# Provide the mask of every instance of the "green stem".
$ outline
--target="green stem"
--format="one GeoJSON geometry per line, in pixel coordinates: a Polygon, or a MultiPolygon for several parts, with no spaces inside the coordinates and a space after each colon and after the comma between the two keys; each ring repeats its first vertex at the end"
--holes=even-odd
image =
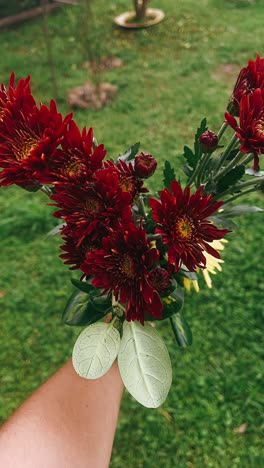
{"type": "Polygon", "coordinates": [[[262,177],[254,177],[253,181],[252,179],[251,179],[247,181],[243,182],[236,187],[240,188],[244,188],[252,185],[256,185],[256,186],[263,182],[264,182],[264,176],[262,177]]]}
{"type": "MultiPolygon", "coordinates": [[[[198,170],[196,174],[197,184],[197,186],[200,186],[202,181],[202,174],[206,167],[209,161],[212,154],[212,152],[210,153],[206,153],[203,155],[202,156],[201,160],[201,164],[199,165],[198,170]]],[[[217,135],[218,139],[218,143],[219,142],[225,131],[228,125],[226,122],[223,122],[222,126],[221,126],[217,135]]]]}
{"type": "Polygon", "coordinates": [[[224,170],[221,171],[215,176],[214,181],[216,181],[218,180],[225,175],[235,167],[241,159],[241,156],[245,154],[243,152],[242,154],[239,150],[235,158],[233,158],[227,166],[222,169],[224,170]]]}
{"type": "Polygon", "coordinates": [[[250,153],[245,159],[240,162],[244,165],[245,165],[247,164],[254,159],[254,154],[250,153]]]}
{"type": "Polygon", "coordinates": [[[197,180],[197,186],[199,187],[201,184],[203,172],[206,167],[208,162],[209,162],[210,158],[210,157],[212,153],[205,153],[202,157],[201,164],[198,166],[200,166],[196,176],[197,180]]]}
{"type": "Polygon", "coordinates": [[[255,177],[254,178],[231,187],[220,193],[215,197],[216,200],[221,199],[227,195],[228,195],[235,192],[243,190],[245,188],[253,185],[256,188],[262,182],[264,182],[264,177],[258,177],[260,178],[255,177]]]}
{"type": "Polygon", "coordinates": [[[226,160],[230,152],[235,146],[237,142],[237,139],[236,134],[234,134],[228,145],[222,155],[216,169],[216,176],[217,178],[217,173],[221,168],[226,160]]]}
{"type": "Polygon", "coordinates": [[[245,192],[240,192],[239,194],[235,195],[224,202],[224,206],[225,205],[232,202],[240,197],[250,193],[256,191],[256,187],[252,187],[254,188],[250,188],[244,191],[245,192]]]}
{"type": "Polygon", "coordinates": [[[202,164],[202,160],[204,155],[202,154],[193,173],[187,183],[187,186],[190,186],[195,180],[200,170],[201,164],[202,164]]]}
{"type": "Polygon", "coordinates": [[[115,298],[113,293],[112,298],[112,308],[116,315],[116,316],[114,320],[118,318],[122,318],[125,314],[125,309],[115,298]]]}
{"type": "Polygon", "coordinates": [[[223,122],[222,126],[221,126],[217,135],[218,139],[218,143],[219,142],[225,131],[228,125],[226,122],[223,122]]]}

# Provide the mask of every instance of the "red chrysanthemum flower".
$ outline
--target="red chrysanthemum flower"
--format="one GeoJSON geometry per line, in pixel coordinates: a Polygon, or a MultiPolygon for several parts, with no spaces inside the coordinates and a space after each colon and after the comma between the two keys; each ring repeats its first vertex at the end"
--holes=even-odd
{"type": "Polygon", "coordinates": [[[61,144],[62,149],[58,149],[51,157],[47,159],[47,165],[45,171],[41,171],[39,175],[39,180],[43,183],[53,184],[58,183],[72,183],[80,185],[83,185],[90,181],[93,173],[98,169],[102,168],[102,162],[106,154],[106,151],[103,144],[98,145],[94,150],[93,145],[93,131],[91,127],[88,132],[85,127],[81,134],[78,127],[74,121],[71,121],[64,134],[61,144]]]}
{"type": "Polygon", "coordinates": [[[235,119],[231,114],[225,113],[226,122],[235,130],[237,136],[240,140],[241,144],[240,147],[240,151],[244,153],[254,153],[254,170],[257,170],[259,163],[259,155],[264,153],[264,89],[257,88],[252,94],[243,96],[240,103],[240,127],[235,119]]]}
{"type": "Polygon", "coordinates": [[[15,75],[13,71],[10,77],[10,79],[8,88],[7,89],[4,84],[0,84],[0,124],[4,119],[6,112],[10,107],[15,106],[18,108],[22,106],[31,106],[35,104],[35,102],[30,90],[30,76],[24,79],[20,79],[17,84],[17,87],[15,84],[15,75]]]}
{"type": "MultiPolygon", "coordinates": [[[[101,235],[98,234],[96,240],[92,240],[92,236],[86,236],[80,245],[78,237],[73,237],[70,235],[64,234],[62,229],[62,236],[64,243],[60,248],[65,252],[59,256],[64,260],[65,265],[73,265],[70,270],[80,269],[81,266],[85,260],[87,253],[98,249],[102,238],[107,235],[106,229],[102,229],[101,235]]],[[[71,227],[67,226],[68,233],[74,231],[74,226],[71,227]]]]}
{"type": "Polygon", "coordinates": [[[260,57],[260,55],[256,53],[256,60],[254,61],[250,59],[247,67],[242,68],[237,79],[234,89],[229,102],[228,111],[232,114],[238,116],[239,114],[239,106],[242,96],[246,95],[251,94],[255,91],[255,89],[264,87],[264,58],[260,57]]]}
{"type": "Polygon", "coordinates": [[[20,107],[14,106],[7,109],[0,131],[0,167],[4,168],[0,175],[0,185],[7,185],[16,184],[24,186],[31,185],[38,182],[37,176],[41,171],[45,169],[45,162],[53,153],[60,144],[65,127],[71,119],[71,113],[63,120],[61,114],[57,112],[56,102],[51,101],[49,108],[41,104],[39,110],[34,104],[31,108],[27,105],[20,107]]]}
{"type": "Polygon", "coordinates": [[[131,220],[131,206],[130,208],[131,197],[129,193],[121,192],[117,174],[110,168],[106,169],[98,170],[94,173],[93,181],[89,186],[81,187],[60,184],[56,185],[56,193],[50,197],[55,201],[60,209],[53,216],[64,219],[71,227],[71,237],[79,237],[78,246],[82,243],[85,237],[91,235],[93,242],[98,236],[99,228],[108,227],[113,227],[120,220],[127,222],[131,220]]]}
{"type": "Polygon", "coordinates": [[[105,161],[105,167],[111,167],[118,175],[119,185],[121,190],[130,194],[133,200],[141,193],[147,193],[149,190],[143,187],[144,182],[140,179],[135,170],[131,162],[127,163],[121,160],[119,160],[116,164],[111,161],[105,161]]]}
{"type": "Polygon", "coordinates": [[[155,248],[151,248],[149,243],[146,238],[146,231],[141,227],[136,227],[132,222],[125,228],[121,228],[102,240],[102,249],[92,252],[86,254],[86,259],[81,268],[84,273],[95,276],[92,282],[96,288],[102,288],[104,293],[113,293],[116,299],[122,304],[126,305],[126,318],[128,321],[135,320],[139,320],[143,325],[144,321],[144,316],[146,312],[150,315],[156,318],[162,318],[162,304],[158,293],[149,282],[149,276],[152,267],[159,257],[159,251],[155,248]]]}
{"type": "Polygon", "coordinates": [[[212,195],[203,194],[201,186],[192,196],[190,193],[190,188],[186,187],[184,191],[176,180],[171,183],[171,193],[166,188],[161,192],[160,197],[161,201],[154,199],[150,199],[150,204],[153,214],[153,218],[157,223],[156,233],[161,235],[163,243],[167,245],[168,251],[168,263],[174,266],[176,272],[183,263],[187,267],[189,271],[195,271],[196,268],[203,268],[207,265],[203,250],[218,258],[220,254],[207,243],[217,239],[222,239],[228,230],[216,228],[207,218],[221,206],[223,202],[213,202],[212,195]]]}

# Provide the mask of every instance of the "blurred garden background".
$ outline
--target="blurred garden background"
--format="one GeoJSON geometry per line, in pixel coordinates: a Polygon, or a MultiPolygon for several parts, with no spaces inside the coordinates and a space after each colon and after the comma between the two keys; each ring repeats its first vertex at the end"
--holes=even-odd
{"type": "MultiPolygon", "coordinates": [[[[162,165],[167,158],[180,172],[183,145],[191,146],[196,129],[203,117],[207,117],[209,128],[217,132],[221,124],[228,99],[239,71],[258,52],[263,56],[263,27],[264,13],[262,0],[152,0],[150,6],[164,10],[165,20],[154,27],[136,30],[122,30],[112,24],[114,17],[132,8],[132,0],[95,0],[86,12],[80,2],[76,5],[65,4],[48,15],[47,22],[41,16],[0,30],[1,52],[0,82],[7,83],[12,69],[18,78],[31,75],[33,93],[37,101],[47,102],[55,96],[60,111],[65,115],[71,110],[67,100],[67,92],[89,80],[96,84],[106,82],[118,87],[112,102],[99,109],[75,109],[74,117],[79,126],[92,126],[98,141],[106,145],[108,158],[115,158],[134,143],[140,140],[142,151],[153,153],[160,166],[151,181],[153,189],[162,189],[162,165]],[[119,66],[115,68],[86,65],[90,60],[100,64],[101,57],[120,59],[119,66]],[[47,54],[47,41],[51,52],[47,54]]],[[[256,467],[264,466],[263,446],[263,397],[262,334],[260,328],[263,316],[263,244],[264,230],[262,212],[237,219],[238,230],[227,237],[229,241],[223,254],[223,271],[213,278],[213,289],[209,291],[200,279],[200,293],[186,294],[184,313],[193,331],[193,345],[183,350],[176,345],[169,323],[163,322],[157,325],[168,346],[173,366],[173,383],[167,400],[158,410],[143,408],[126,393],[123,398],[110,468],[127,466],[131,468],[256,467]]],[[[62,325],[61,314],[71,290],[70,276],[78,277],[78,273],[69,272],[58,257],[60,238],[45,236],[57,223],[43,193],[32,194],[15,187],[0,189],[0,229],[1,251],[0,286],[0,388],[0,419],[3,423],[17,406],[70,357],[74,342],[80,330],[62,325]]],[[[41,4],[32,0],[21,2],[0,0],[0,18],[41,4]]],[[[264,208],[264,195],[255,193],[243,201],[264,208]]]]}

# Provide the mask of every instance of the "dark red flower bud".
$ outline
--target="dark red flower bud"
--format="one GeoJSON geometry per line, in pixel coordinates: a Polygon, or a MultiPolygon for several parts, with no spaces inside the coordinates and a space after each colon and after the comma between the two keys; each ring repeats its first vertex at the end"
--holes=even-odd
{"type": "Polygon", "coordinates": [[[159,294],[164,295],[168,295],[171,284],[171,278],[167,270],[159,267],[154,270],[150,272],[149,279],[150,284],[157,290],[159,294]]]}
{"type": "Polygon", "coordinates": [[[202,134],[199,139],[202,151],[206,153],[213,152],[216,148],[218,144],[219,139],[215,133],[209,130],[208,130],[202,134]]]}
{"type": "Polygon", "coordinates": [[[142,152],[135,158],[135,171],[138,177],[143,178],[148,178],[153,175],[155,171],[157,166],[157,162],[154,157],[150,154],[146,154],[142,152]]]}

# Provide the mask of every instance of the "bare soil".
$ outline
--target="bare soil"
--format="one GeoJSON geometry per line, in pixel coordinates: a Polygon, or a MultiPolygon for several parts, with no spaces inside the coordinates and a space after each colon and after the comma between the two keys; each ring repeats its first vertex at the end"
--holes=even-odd
{"type": "Polygon", "coordinates": [[[99,110],[113,101],[118,90],[117,86],[113,85],[109,83],[101,83],[97,85],[92,84],[89,80],[85,84],[74,88],[68,92],[67,101],[71,107],[86,109],[90,108],[95,110],[99,110]]]}

